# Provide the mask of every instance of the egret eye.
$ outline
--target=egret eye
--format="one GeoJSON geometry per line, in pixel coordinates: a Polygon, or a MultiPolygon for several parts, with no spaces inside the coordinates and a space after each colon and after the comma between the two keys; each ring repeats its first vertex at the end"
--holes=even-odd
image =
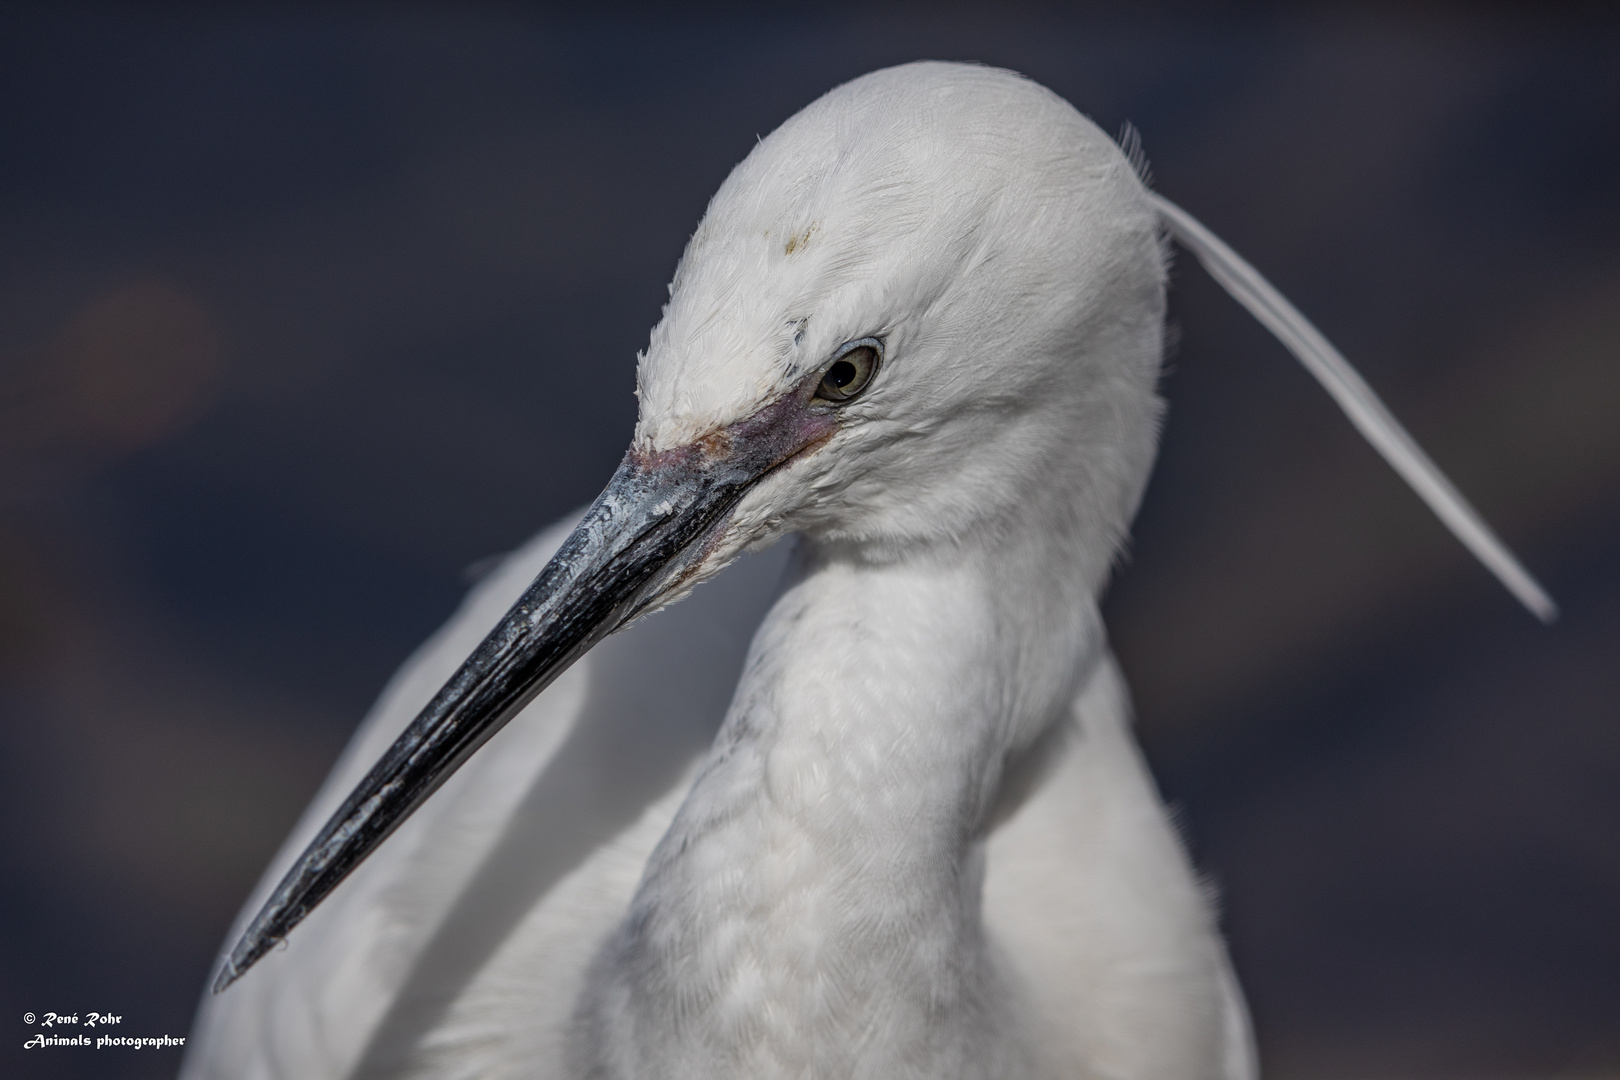
{"type": "Polygon", "coordinates": [[[840,348],[825,371],[815,394],[817,398],[840,403],[852,399],[864,390],[876,371],[882,356],[882,343],[876,339],[869,338],[847,343],[840,348]]]}

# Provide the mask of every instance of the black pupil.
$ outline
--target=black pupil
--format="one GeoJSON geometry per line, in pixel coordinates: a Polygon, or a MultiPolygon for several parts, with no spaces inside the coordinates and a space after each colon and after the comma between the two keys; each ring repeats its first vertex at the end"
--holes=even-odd
{"type": "Polygon", "coordinates": [[[824,381],[833,388],[841,389],[849,385],[855,378],[857,374],[857,368],[849,361],[841,360],[831,366],[827,371],[824,381]]]}

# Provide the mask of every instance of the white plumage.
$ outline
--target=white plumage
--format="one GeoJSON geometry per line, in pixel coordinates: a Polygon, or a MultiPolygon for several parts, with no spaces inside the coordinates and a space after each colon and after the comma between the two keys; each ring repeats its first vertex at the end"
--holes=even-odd
{"type": "MultiPolygon", "coordinates": [[[[726,460],[769,419],[797,441],[643,598],[649,607],[673,601],[742,553],[794,533],[798,539],[746,557],[693,597],[595,646],[437,792],[291,935],[227,992],[203,1003],[185,1077],[971,1077],[1250,1078],[1255,1070],[1247,1019],[1214,919],[1131,738],[1128,701],[1095,605],[1150,471],[1156,436],[1166,277],[1162,224],[1185,237],[1197,224],[1150,194],[1117,146],[1061,99],[1014,74],[964,65],[917,64],[875,73],[828,93],[763,141],[724,183],[691,241],[637,374],[641,413],[629,462],[653,472],[679,457],[726,460]],[[864,394],[783,414],[847,342],[877,341],[882,360],[864,394]]],[[[245,909],[240,931],[348,793],[538,575],[570,530],[559,525],[510,558],[396,677],[245,909]]],[[[1449,487],[1432,496],[1508,569],[1523,574],[1449,487]]],[[[1385,451],[1416,476],[1439,476],[1395,441],[1385,451]]],[[[1242,280],[1246,266],[1206,245],[1198,253],[1242,280]]],[[[1282,330],[1308,324],[1277,297],[1282,330]]],[[[1377,402],[1357,379],[1340,402],[1377,402]]],[[[1406,438],[1385,413],[1365,422],[1406,438]]]]}

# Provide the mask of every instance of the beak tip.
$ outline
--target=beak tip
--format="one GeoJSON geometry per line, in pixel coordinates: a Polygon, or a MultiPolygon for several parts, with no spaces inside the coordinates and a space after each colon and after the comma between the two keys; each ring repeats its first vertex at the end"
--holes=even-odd
{"type": "Polygon", "coordinates": [[[259,927],[262,916],[242,936],[231,951],[223,957],[223,962],[213,983],[211,992],[215,995],[221,994],[251,969],[263,956],[285,938],[270,937],[259,927]]]}
{"type": "Polygon", "coordinates": [[[228,957],[212,985],[212,995],[220,995],[239,978],[241,973],[228,957]]]}

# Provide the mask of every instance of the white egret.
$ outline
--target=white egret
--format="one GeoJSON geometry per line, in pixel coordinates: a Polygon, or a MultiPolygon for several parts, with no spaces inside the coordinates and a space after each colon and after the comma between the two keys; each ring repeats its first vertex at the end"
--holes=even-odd
{"type": "Polygon", "coordinates": [[[874,73],[829,92],[762,141],[723,184],[690,242],[638,372],[640,418],[625,462],[579,523],[545,532],[493,574],[391,684],[253,896],[196,1026],[186,1077],[1065,1077],[1248,1078],[1256,1072],[1246,1014],[1213,914],[1134,745],[1126,695],[1096,605],[1155,456],[1166,287],[1165,230],[1183,242],[1314,371],[1362,430],[1512,590],[1546,618],[1552,605],[1326,342],[1273,289],[1189,216],[1148,191],[1126,153],[1058,96],[1010,72],[925,62],[874,73]],[[788,533],[798,541],[750,557],[682,605],[602,639],[788,533]]]}

